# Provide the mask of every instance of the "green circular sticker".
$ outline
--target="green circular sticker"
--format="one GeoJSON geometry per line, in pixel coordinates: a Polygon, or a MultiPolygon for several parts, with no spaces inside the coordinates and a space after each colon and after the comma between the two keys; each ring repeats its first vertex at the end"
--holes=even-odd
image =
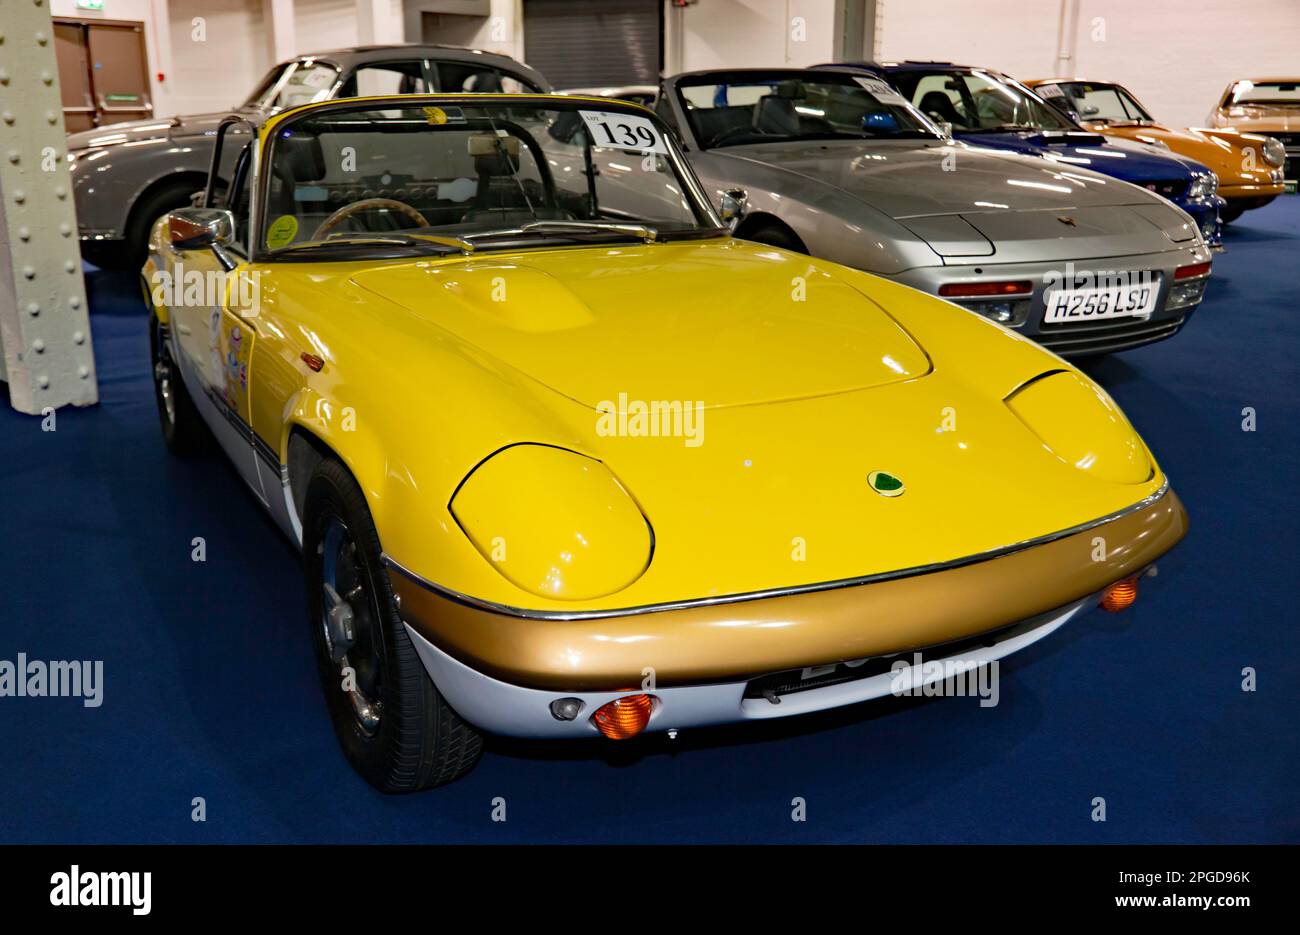
{"type": "Polygon", "coordinates": [[[277,249],[285,246],[292,242],[298,231],[298,221],[295,215],[282,215],[272,222],[267,231],[266,241],[268,249],[277,249]]]}
{"type": "Polygon", "coordinates": [[[886,472],[880,471],[874,471],[869,474],[868,481],[873,490],[885,497],[896,497],[902,495],[905,490],[903,482],[898,478],[886,472]]]}

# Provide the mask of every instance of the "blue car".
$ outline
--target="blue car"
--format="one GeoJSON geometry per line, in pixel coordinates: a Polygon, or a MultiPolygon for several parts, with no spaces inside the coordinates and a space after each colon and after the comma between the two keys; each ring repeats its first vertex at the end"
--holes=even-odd
{"type": "Polygon", "coordinates": [[[888,81],[919,110],[958,139],[970,144],[1036,156],[1085,167],[1143,187],[1162,195],[1192,216],[1210,247],[1221,248],[1219,209],[1225,203],[1217,194],[1217,178],[1213,171],[1195,160],[1133,141],[1110,138],[1082,129],[1019,82],[994,70],[945,63],[908,61],[900,63],[840,63],[817,67],[862,72],[888,81]]]}

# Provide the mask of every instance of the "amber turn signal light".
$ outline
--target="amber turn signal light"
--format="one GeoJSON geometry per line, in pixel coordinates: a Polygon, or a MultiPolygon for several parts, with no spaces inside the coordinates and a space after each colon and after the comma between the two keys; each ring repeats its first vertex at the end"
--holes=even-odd
{"type": "Polygon", "coordinates": [[[1105,589],[1101,602],[1101,607],[1108,612],[1116,612],[1126,609],[1136,601],[1137,595],[1137,578],[1121,580],[1112,584],[1105,589]]]}
{"type": "Polygon", "coordinates": [[[618,698],[603,705],[593,714],[591,719],[601,734],[610,739],[625,739],[635,736],[643,730],[650,719],[654,706],[654,697],[646,694],[635,694],[618,698]]]}

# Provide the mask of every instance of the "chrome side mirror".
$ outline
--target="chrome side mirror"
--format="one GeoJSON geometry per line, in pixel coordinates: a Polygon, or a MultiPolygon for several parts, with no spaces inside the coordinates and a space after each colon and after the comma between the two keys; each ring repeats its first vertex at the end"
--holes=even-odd
{"type": "Polygon", "coordinates": [[[234,244],[234,216],[229,210],[191,207],[174,210],[167,215],[171,247],[177,250],[190,250],[210,247],[223,249],[234,244]]]}
{"type": "Polygon", "coordinates": [[[938,121],[937,120],[936,125],[940,132],[941,136],[945,139],[949,140],[953,139],[953,127],[950,122],[938,121]]]}
{"type": "Polygon", "coordinates": [[[734,188],[720,192],[719,211],[720,216],[725,225],[733,229],[743,217],[747,209],[747,193],[745,189],[734,188]]]}

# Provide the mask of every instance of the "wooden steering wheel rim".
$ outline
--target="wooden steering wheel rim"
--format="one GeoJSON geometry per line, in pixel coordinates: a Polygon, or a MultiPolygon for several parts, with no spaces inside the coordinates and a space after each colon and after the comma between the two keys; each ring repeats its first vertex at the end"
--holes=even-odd
{"type": "Polygon", "coordinates": [[[385,208],[397,211],[415,222],[420,227],[431,226],[426,218],[415,208],[397,200],[385,198],[366,198],[343,206],[328,217],[318,226],[312,238],[318,241],[340,224],[361,211],[377,208],[385,208]]]}

